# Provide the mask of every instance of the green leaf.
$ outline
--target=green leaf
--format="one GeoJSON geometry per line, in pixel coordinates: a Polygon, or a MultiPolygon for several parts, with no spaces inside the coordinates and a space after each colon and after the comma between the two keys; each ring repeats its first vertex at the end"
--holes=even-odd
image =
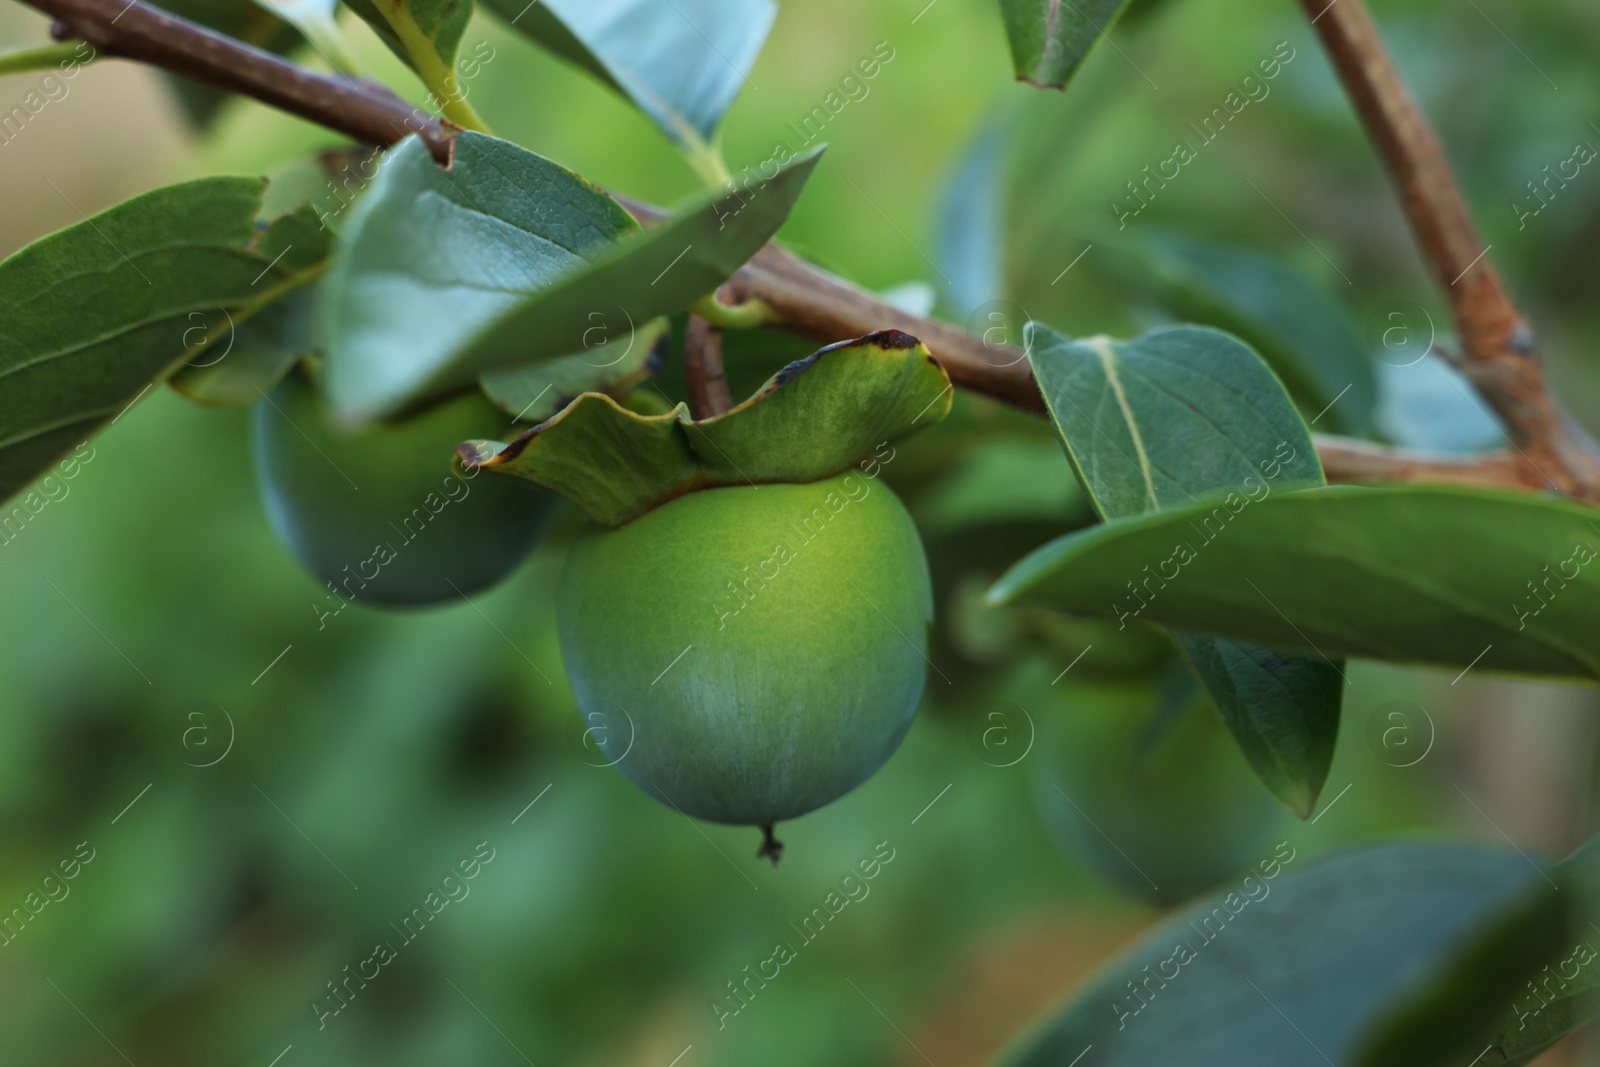
{"type": "Polygon", "coordinates": [[[313,286],[293,292],[241,323],[227,322],[227,328],[208,338],[169,379],[169,384],[182,395],[197,402],[214,406],[242,406],[256,403],[272,391],[299,359],[312,355],[310,332],[313,286]]]}
{"type": "Polygon", "coordinates": [[[1277,485],[1323,483],[1323,474],[1306,428],[1271,371],[1246,345],[1219,331],[1189,326],[1157,329],[1128,342],[1099,336],[1072,341],[1040,323],[1030,323],[1024,333],[1025,347],[1054,422],[1068,449],[1068,456],[1104,518],[1111,520],[1189,503],[1227,487],[1253,491],[1269,479],[1277,485]]]}
{"type": "Polygon", "coordinates": [[[1071,612],[1213,632],[1324,656],[1350,656],[1527,674],[1600,678],[1600,565],[1600,510],[1555,498],[1454,487],[1371,488],[1332,486],[1250,500],[1240,493],[1177,510],[1112,523],[1053,541],[1017,563],[990,591],[992,600],[1043,602],[1071,612]]]}
{"type": "MultiPolygon", "coordinates": [[[[1321,484],[1324,477],[1307,429],[1272,371],[1244,344],[1215,330],[1187,327],[1156,330],[1127,343],[1099,337],[1073,341],[1038,323],[1027,325],[1024,343],[1048,408],[1074,468],[1102,518],[1114,520],[1183,505],[1220,491],[1269,492],[1269,477],[1280,485],[1321,484]]],[[[1266,647],[1193,634],[1175,634],[1187,661],[1214,701],[1256,774],[1273,794],[1303,817],[1309,816],[1326,778],[1336,740],[1343,680],[1339,664],[1285,654],[1266,647]]]]}
{"type": "Polygon", "coordinates": [[[598,523],[616,527],[684,493],[717,486],[812,482],[845,470],[883,444],[940,421],[950,410],[952,390],[948,376],[919,341],[892,329],[830,346],[783,369],[746,401],[723,414],[696,422],[681,404],[664,415],[646,416],[627,410],[605,395],[587,393],[553,418],[510,443],[471,441],[457,449],[465,465],[522,477],[564,494],[598,523]]]}
{"type": "Polygon", "coordinates": [[[509,444],[486,441],[466,442],[457,449],[467,470],[481,468],[526,479],[561,493],[580,507],[592,520],[617,527],[667,500],[703,486],[697,460],[682,429],[688,411],[682,403],[662,415],[643,415],[630,411],[605,394],[586,393],[552,418],[509,444]]]}
{"type": "Polygon", "coordinates": [[[1016,77],[1041,88],[1064,88],[1089,50],[1110,28],[1128,0],[1000,0],[1000,8],[1010,44],[1016,77]]]}
{"type": "Polygon", "coordinates": [[[644,325],[641,329],[574,355],[485,374],[480,380],[481,388],[492,402],[520,422],[542,423],[586,391],[619,395],[651,375],[662,356],[660,345],[667,337],[669,321],[662,317],[644,325]]]}
{"type": "Polygon", "coordinates": [[[472,0],[345,0],[346,5],[372,27],[379,37],[401,58],[414,68],[432,91],[445,84],[442,78],[453,71],[460,42],[473,11],[472,0]]]}
{"type": "Polygon", "coordinates": [[[1179,318],[1231,331],[1256,349],[1318,420],[1321,429],[1358,434],[1368,428],[1378,397],[1375,364],[1359,331],[1343,307],[1303,273],[1259,253],[1172,235],[1129,241],[1101,263],[1123,283],[1142,290],[1179,318]]]}
{"type": "Polygon", "coordinates": [[[778,230],[815,164],[817,152],[797,158],[766,183],[702,201],[643,234],[620,206],[592,185],[548,160],[503,141],[468,131],[456,139],[453,167],[439,168],[419,140],[409,137],[389,153],[368,190],[352,210],[319,297],[316,332],[328,354],[326,393],[347,421],[378,419],[427,393],[469,383],[489,370],[584,352],[598,325],[617,337],[715,290],[778,230]]]}
{"type": "Polygon", "coordinates": [[[1477,938],[1482,928],[1549,890],[1545,882],[1519,854],[1454,843],[1392,843],[1346,851],[1299,867],[1295,850],[1285,842],[1232,889],[1177,914],[1106,966],[1057,1015],[1027,1034],[998,1060],[1006,1067],[1064,1067],[1078,1057],[1095,1067],[1160,1067],[1225,1063],[1233,1067],[1314,1067],[1351,1063],[1372,1020],[1431,980],[1477,938]]]}
{"type": "Polygon", "coordinates": [[[0,457],[0,499],[12,495],[53,462],[117,416],[159,380],[190,358],[229,318],[237,323],[316,276],[326,252],[326,238],[309,209],[302,209],[261,230],[255,220],[265,183],[261,178],[214,177],[156,189],[38,241],[0,263],[0,457]]]}
{"type": "Polygon", "coordinates": [[[486,0],[488,6],[541,46],[584,69],[633,102],[674,141],[696,152],[712,141],[719,122],[745,83],[775,17],[777,5],[767,0],[579,0],[486,0]]]}
{"type": "Polygon", "coordinates": [[[1516,1067],[1526,1064],[1600,1013],[1600,932],[1593,920],[1600,915],[1600,840],[1597,836],[1549,872],[1551,889],[1504,913],[1442,969],[1436,979],[1397,1003],[1372,1029],[1359,1062],[1362,1067],[1444,1067],[1467,1062],[1489,1047],[1497,1052],[1492,1063],[1516,1067]]]}
{"type": "Polygon", "coordinates": [[[1173,634],[1196,677],[1206,689],[1258,778],[1276,797],[1302,818],[1310,817],[1326,781],[1336,743],[1345,680],[1342,660],[1332,663],[1313,657],[1299,656],[1259,644],[1179,631],[1173,634]]]}

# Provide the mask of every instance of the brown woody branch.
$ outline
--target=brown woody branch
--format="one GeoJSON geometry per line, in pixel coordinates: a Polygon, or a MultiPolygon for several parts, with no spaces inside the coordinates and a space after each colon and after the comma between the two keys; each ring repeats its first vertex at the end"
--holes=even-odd
{"type": "Polygon", "coordinates": [[[1353,104],[1397,186],[1403,208],[1448,304],[1463,353],[1456,363],[1505,424],[1514,445],[1522,481],[1584,499],[1600,501],[1600,448],[1547,391],[1532,332],[1515,308],[1473,224],[1438,137],[1400,77],[1363,0],[1301,0],[1353,104]]]}
{"type": "MultiPolygon", "coordinates": [[[[83,38],[104,55],[138,60],[268,104],[368,143],[386,147],[415,132],[446,165],[455,128],[407,103],[385,87],[367,81],[315,73],[272,54],[134,0],[20,0],[57,19],[56,36],[83,38]]],[[[781,328],[826,344],[893,327],[922,339],[941,362],[956,385],[1028,411],[1044,412],[1043,400],[1021,348],[988,341],[951,324],[908,313],[770,243],[737,272],[729,285],[739,299],[760,298],[778,314],[781,328]]],[[[1547,428],[1562,425],[1540,385],[1537,362],[1512,342],[1527,335],[1512,310],[1510,327],[1486,315],[1461,330],[1471,365],[1483,364],[1474,379],[1543,468],[1570,473],[1566,452],[1581,449],[1580,437],[1553,438],[1547,428]],[[1499,374],[1533,389],[1519,401],[1493,384],[1499,374]]],[[[1331,481],[1439,481],[1522,488],[1545,483],[1531,464],[1503,453],[1465,459],[1406,453],[1347,439],[1318,436],[1317,447],[1331,481]]],[[[1340,21],[1333,42],[1349,40],[1351,56],[1368,55],[1368,40],[1377,44],[1376,74],[1358,63],[1357,82],[1371,85],[1357,100],[1363,114],[1387,100],[1396,117],[1410,116],[1410,125],[1377,124],[1393,133],[1397,157],[1443,162],[1436,141],[1391,70],[1374,33],[1361,37],[1340,21]],[[1419,153],[1400,142],[1419,128],[1433,148],[1419,153]]],[[[1455,235],[1439,245],[1456,263],[1471,228],[1448,173],[1414,168],[1418,189],[1444,186],[1443,203],[1455,202],[1455,212],[1427,212],[1436,199],[1419,194],[1411,213],[1429,218],[1427,234],[1455,235]]],[[[1471,289],[1509,307],[1492,272],[1471,289]]],[[[644,220],[660,216],[659,209],[623,201],[644,220]]],[[[1338,8],[1359,8],[1359,0],[1337,0],[1338,8]]],[[[1338,61],[1343,46],[1328,44],[1338,61]]],[[[1310,8],[1323,0],[1301,0],[1310,8]]]]}
{"type": "Polygon", "coordinates": [[[1314,434],[1313,439],[1327,478],[1330,482],[1371,484],[1402,483],[1450,484],[1535,490],[1545,488],[1543,480],[1513,453],[1507,450],[1469,456],[1438,455],[1377,445],[1364,441],[1330,435],[1314,434]]]}
{"type": "Polygon", "coordinates": [[[317,74],[278,56],[136,0],[20,0],[57,19],[52,31],[59,39],[83,39],[103,55],[141,61],[227,91],[240,93],[371,144],[387,146],[416,132],[440,162],[448,164],[455,127],[406,102],[386,87],[368,80],[317,74]]]}
{"type": "Polygon", "coordinates": [[[685,330],[683,368],[690,413],[698,420],[726,413],[734,406],[725,377],[722,356],[722,330],[698,315],[690,315],[685,330]]]}

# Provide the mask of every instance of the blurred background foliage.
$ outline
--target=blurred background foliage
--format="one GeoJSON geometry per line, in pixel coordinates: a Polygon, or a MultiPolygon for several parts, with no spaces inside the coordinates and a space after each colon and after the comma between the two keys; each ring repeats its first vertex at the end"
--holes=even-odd
{"type": "MultiPolygon", "coordinates": [[[[322,590],[271,536],[248,469],[245,410],[202,410],[160,389],[97,439],[77,478],[0,551],[5,716],[0,721],[0,908],[15,908],[85,841],[94,854],[68,888],[0,948],[0,1040],[7,1062],[47,1064],[355,1064],[977,1064],[1177,899],[1235,874],[1289,839],[1302,856],[1379,834],[1452,834],[1558,853],[1579,840],[1589,820],[1593,692],[1353,663],[1323,816],[1302,824],[1274,808],[1158,636],[981,604],[986,584],[1023,551],[1092,519],[1045,424],[963,395],[946,424],[902,444],[884,473],[919,517],[941,608],[923,712],[898,755],[859,791],[781,830],[788,849],[778,870],[756,861],[754,831],[687,822],[596,762],[563,679],[550,604],[573,514],[508,582],[453,608],[405,614],[354,607],[319,623],[322,590]],[[411,944],[320,1030],[313,1003],[352,967],[483,841],[495,857],[411,944]],[[883,841],[895,857],[812,943],[794,930],[883,841]],[[799,956],[720,1029],[712,1005],[781,941],[799,956]]],[[[981,328],[1031,315],[1072,334],[1129,334],[1166,314],[1109,262],[1131,235],[1178,234],[1260,252],[1302,272],[1349,317],[1375,360],[1394,314],[1446,324],[1385,180],[1297,9],[1269,0],[1140,0],[1063,96],[1014,84],[998,13],[982,0],[788,3],[724,130],[731,169],[758,162],[880,40],[894,56],[824,131],[831,147],[782,238],[874,290],[943,294],[943,312],[981,328]],[[1295,51],[1277,78],[1119,233],[1112,202],[1191,129],[1282,41],[1295,51]],[[942,235],[939,204],[952,177],[994,203],[942,235]],[[1006,239],[992,248],[972,227],[989,219],[1006,239]]],[[[1600,169],[1586,168],[1522,227],[1512,203],[1581,142],[1600,147],[1600,10],[1582,0],[1380,0],[1375,14],[1454,157],[1486,242],[1541,333],[1553,381],[1592,426],[1600,420],[1596,238],[1600,233],[1600,169]]],[[[340,138],[250,102],[229,102],[203,137],[155,73],[109,61],[90,68],[0,150],[0,253],[152,186],[201,174],[289,169],[340,138]]],[[[461,52],[491,55],[467,89],[496,131],[621,192],[669,204],[698,186],[666,141],[622,100],[478,14],[461,52]]],[[[1449,449],[1492,443],[1496,431],[1433,356],[1377,361],[1379,435],[1449,449]]],[[[757,332],[727,345],[736,396],[806,346],[757,332]]],[[[362,24],[343,19],[361,61],[415,100],[420,87],[362,24]]],[[[7,46],[44,39],[44,20],[10,7],[0,18],[7,46]]],[[[32,88],[23,74],[0,80],[0,107],[32,88]]]]}

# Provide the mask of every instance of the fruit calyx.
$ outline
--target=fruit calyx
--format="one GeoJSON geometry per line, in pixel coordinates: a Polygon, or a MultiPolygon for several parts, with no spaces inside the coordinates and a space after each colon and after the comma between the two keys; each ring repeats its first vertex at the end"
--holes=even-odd
{"type": "Polygon", "coordinates": [[[952,389],[948,375],[920,341],[894,329],[829,346],[782,369],[746,400],[726,413],[695,421],[683,404],[662,415],[640,415],[601,393],[584,393],[554,416],[508,443],[470,440],[457,447],[463,466],[521,477],[563,494],[598,523],[616,528],[685,493],[724,486],[811,482],[840,473],[878,445],[940,421],[950,409],[952,389]]]}

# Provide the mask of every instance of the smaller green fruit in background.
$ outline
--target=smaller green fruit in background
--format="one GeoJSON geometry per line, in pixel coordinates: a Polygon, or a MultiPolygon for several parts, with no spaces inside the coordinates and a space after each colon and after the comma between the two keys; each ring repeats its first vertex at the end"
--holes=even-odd
{"type": "Polygon", "coordinates": [[[348,436],[332,425],[325,403],[302,375],[292,374],[252,410],[251,442],[257,481],[273,528],[314,576],[332,585],[337,595],[357,603],[416,606],[453,600],[494,583],[509,574],[532,549],[557,501],[553,495],[524,482],[459,474],[452,467],[453,450],[460,440],[502,430],[507,418],[477,392],[450,399],[402,421],[375,425],[348,436]]]}
{"type": "Polygon", "coordinates": [[[1069,856],[1121,889],[1163,902],[1176,902],[1214,886],[1269,856],[1289,818],[1269,792],[1255,779],[1215,709],[1199,694],[1164,708],[1159,688],[1150,684],[1068,680],[1045,691],[1033,704],[1039,728],[1038,748],[1031,760],[1035,798],[1044,822],[1069,856]]]}
{"type": "Polygon", "coordinates": [[[909,728],[924,687],[932,598],[927,564],[916,529],[903,506],[884,484],[854,471],[810,483],[730,487],[689,492],[616,529],[590,528],[572,548],[558,597],[558,627],[565,666],[581,709],[601,709],[612,723],[600,745],[634,783],[679,811],[716,822],[765,826],[812,811],[856,787],[887,760],[909,728]]]}

